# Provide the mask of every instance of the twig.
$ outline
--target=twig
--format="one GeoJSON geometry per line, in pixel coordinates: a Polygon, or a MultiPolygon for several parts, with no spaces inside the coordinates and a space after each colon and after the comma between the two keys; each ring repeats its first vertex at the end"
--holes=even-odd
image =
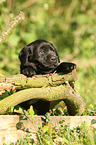
{"type": "Polygon", "coordinates": [[[18,15],[9,23],[3,31],[0,36],[0,45],[5,41],[7,37],[18,24],[22,22],[20,21],[23,21],[25,17],[24,18],[24,14],[21,10],[18,15]]]}

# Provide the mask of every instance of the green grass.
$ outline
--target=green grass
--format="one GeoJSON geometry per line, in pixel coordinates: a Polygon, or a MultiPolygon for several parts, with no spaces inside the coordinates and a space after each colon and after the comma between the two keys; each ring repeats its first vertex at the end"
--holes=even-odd
{"type": "MultiPolygon", "coordinates": [[[[20,138],[15,144],[18,145],[38,145],[36,144],[41,145],[55,145],[53,144],[64,145],[95,145],[96,143],[96,130],[87,125],[86,122],[84,122],[79,126],[75,128],[70,127],[70,123],[69,125],[64,125],[64,120],[59,121],[59,125],[58,126],[54,125],[50,122],[50,117],[46,116],[48,117],[43,117],[43,121],[45,120],[45,124],[43,123],[43,125],[39,127],[37,132],[36,133],[36,140],[32,139],[31,138],[31,133],[27,134],[24,139],[20,138]]],[[[15,145],[13,144],[15,143],[10,143],[10,145],[15,145]]],[[[5,145],[7,144],[2,144],[5,145]]]]}

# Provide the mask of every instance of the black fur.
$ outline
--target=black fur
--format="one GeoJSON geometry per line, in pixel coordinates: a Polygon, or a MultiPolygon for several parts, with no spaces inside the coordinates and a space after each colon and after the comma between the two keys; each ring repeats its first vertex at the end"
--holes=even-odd
{"type": "Polygon", "coordinates": [[[33,75],[40,74],[46,74],[52,72],[57,65],[58,67],[58,65],[60,62],[59,56],[57,51],[55,47],[50,43],[44,40],[38,40],[34,42],[33,42],[26,46],[22,49],[19,55],[19,58],[21,62],[21,73],[24,74],[29,77],[33,75]]]}
{"type": "MultiPolygon", "coordinates": [[[[42,74],[46,74],[55,72],[59,73],[60,72],[64,74],[71,72],[72,70],[76,68],[76,65],[73,63],[64,62],[60,63],[60,61],[58,53],[55,47],[50,43],[44,40],[36,40],[23,48],[20,53],[19,56],[20,62],[21,60],[20,72],[28,77],[30,77],[34,75],[42,74]]],[[[35,110],[36,108],[38,116],[39,115],[43,115],[47,112],[48,112],[50,107],[50,103],[51,102],[38,99],[35,99],[31,100],[24,102],[20,104],[24,109],[28,110],[31,104],[35,110]]]]}

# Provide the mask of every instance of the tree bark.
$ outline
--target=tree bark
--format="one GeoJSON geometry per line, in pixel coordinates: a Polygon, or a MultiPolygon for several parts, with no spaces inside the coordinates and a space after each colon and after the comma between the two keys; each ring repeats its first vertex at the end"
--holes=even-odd
{"type": "Polygon", "coordinates": [[[0,80],[0,90],[3,91],[6,89],[7,90],[12,89],[17,89],[15,90],[19,89],[34,88],[40,88],[46,86],[57,86],[63,84],[64,84],[65,81],[67,81],[71,83],[71,82],[75,82],[77,78],[76,71],[77,70],[74,70],[70,73],[65,75],[63,74],[57,74],[57,73],[42,75],[36,75],[30,78],[28,78],[22,74],[9,76],[7,77],[1,77],[0,80]],[[7,88],[8,86],[8,89],[7,88]]]}
{"type": "Polygon", "coordinates": [[[0,82],[6,83],[6,82],[11,84],[14,85],[15,89],[21,89],[23,88],[24,90],[19,91],[11,95],[0,101],[0,114],[3,114],[8,111],[11,106],[13,107],[22,102],[32,99],[40,99],[48,101],[59,101],[63,100],[66,105],[67,105],[68,111],[70,115],[81,115],[81,114],[83,110],[83,104],[82,97],[69,85],[74,82],[75,82],[77,78],[75,69],[70,74],[64,75],[54,73],[52,74],[42,75],[38,75],[31,77],[33,78],[28,78],[25,76],[21,74],[22,75],[15,75],[13,76],[0,78],[0,82]]]}

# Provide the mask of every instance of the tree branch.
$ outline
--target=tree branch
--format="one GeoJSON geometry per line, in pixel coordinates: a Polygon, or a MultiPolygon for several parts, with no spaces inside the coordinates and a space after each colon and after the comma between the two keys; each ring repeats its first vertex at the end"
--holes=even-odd
{"type": "Polygon", "coordinates": [[[4,114],[11,106],[14,106],[21,103],[22,102],[32,99],[40,99],[48,101],[53,101],[57,102],[63,100],[67,106],[69,114],[72,115],[79,115],[82,113],[83,109],[83,104],[82,97],[79,95],[77,93],[73,88],[74,87],[69,85],[74,82],[75,82],[77,78],[76,74],[76,70],[74,70],[70,73],[65,75],[56,73],[44,75],[38,75],[31,77],[33,78],[28,78],[25,76],[21,74],[7,77],[4,77],[0,78],[0,82],[3,83],[12,84],[10,86],[8,87],[12,89],[12,85],[13,85],[13,88],[18,89],[25,89],[15,93],[0,101],[0,114],[4,114]]]}
{"type": "Polygon", "coordinates": [[[38,88],[46,86],[57,86],[63,84],[64,84],[65,81],[71,82],[75,82],[77,78],[76,71],[77,70],[74,70],[70,73],[65,75],[63,74],[57,74],[57,73],[42,75],[36,75],[31,78],[28,78],[22,74],[9,76],[7,77],[1,77],[0,80],[0,89],[1,91],[12,89],[12,88],[16,90],[18,89],[33,88],[38,88]],[[8,89],[7,88],[8,86],[8,89]]]}
{"type": "Polygon", "coordinates": [[[18,15],[9,23],[3,31],[0,36],[0,45],[5,41],[7,37],[18,24],[22,22],[20,21],[23,21],[25,17],[24,18],[24,14],[21,10],[18,15]]]}
{"type": "Polygon", "coordinates": [[[66,84],[54,87],[49,87],[35,88],[31,88],[19,91],[20,92],[15,93],[0,101],[0,114],[4,114],[12,105],[12,107],[15,106],[20,103],[31,99],[42,99],[48,101],[52,101],[63,100],[67,106],[68,107],[68,111],[70,115],[80,115],[82,113],[83,109],[83,104],[81,96],[76,93],[77,92],[73,90],[68,83],[69,82],[65,82],[66,84]]]}

